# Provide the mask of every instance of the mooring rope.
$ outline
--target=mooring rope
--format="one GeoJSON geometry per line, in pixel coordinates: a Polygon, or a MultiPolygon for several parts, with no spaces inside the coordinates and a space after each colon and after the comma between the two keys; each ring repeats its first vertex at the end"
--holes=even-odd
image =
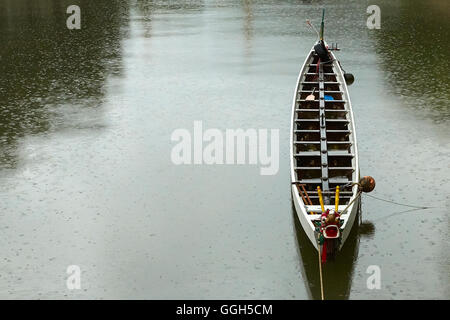
{"type": "Polygon", "coordinates": [[[418,209],[428,209],[435,208],[437,207],[425,206],[421,206],[409,205],[392,201],[393,200],[384,199],[377,197],[374,196],[366,193],[365,195],[374,199],[385,202],[401,206],[413,208],[418,209]]]}
{"type": "Polygon", "coordinates": [[[362,192],[363,191],[358,191],[357,195],[354,198],[346,207],[340,214],[340,215],[344,214],[353,203],[361,196],[362,192]]]}
{"type": "Polygon", "coordinates": [[[320,275],[320,282],[321,296],[321,300],[324,300],[324,293],[323,280],[322,269],[321,252],[321,247],[319,243],[319,241],[317,238],[318,254],[319,267],[320,275]]]}

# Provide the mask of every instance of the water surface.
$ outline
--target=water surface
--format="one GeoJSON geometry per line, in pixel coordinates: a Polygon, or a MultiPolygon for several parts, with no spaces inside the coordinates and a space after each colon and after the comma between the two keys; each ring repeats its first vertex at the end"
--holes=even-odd
{"type": "Polygon", "coordinates": [[[292,209],[289,180],[289,134],[292,96],[300,67],[315,39],[304,23],[308,17],[318,26],[321,6],[327,6],[326,39],[340,44],[339,56],[345,69],[355,74],[356,82],[350,89],[356,123],[362,175],[374,175],[378,184],[373,196],[436,209],[414,211],[368,197],[363,198],[362,227],[356,229],[338,261],[326,267],[325,291],[328,298],[387,299],[450,299],[449,262],[449,221],[444,208],[450,204],[449,195],[449,62],[445,53],[450,50],[446,37],[450,30],[448,1],[378,1],[382,11],[382,29],[368,31],[366,24],[368,1],[119,1],[78,1],[82,11],[82,30],[67,30],[65,10],[71,1],[1,1],[0,6],[0,167],[0,298],[130,298],[145,299],[186,298],[303,299],[318,298],[317,257],[302,233],[292,209]],[[276,176],[260,176],[257,166],[174,166],[170,159],[172,131],[179,128],[193,129],[194,120],[202,120],[205,128],[280,128],[280,170],[276,176]],[[66,287],[66,267],[79,264],[82,271],[82,290],[69,291],[66,287]],[[381,266],[382,289],[368,290],[366,269],[371,265],[381,266]]]}

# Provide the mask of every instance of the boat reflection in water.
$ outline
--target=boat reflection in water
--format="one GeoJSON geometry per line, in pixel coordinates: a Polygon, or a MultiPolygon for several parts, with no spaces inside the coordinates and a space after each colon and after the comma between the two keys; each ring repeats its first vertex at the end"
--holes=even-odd
{"type": "MultiPolygon", "coordinates": [[[[335,299],[348,299],[349,297],[355,262],[358,256],[359,242],[359,216],[357,216],[352,229],[344,245],[334,261],[328,261],[323,266],[323,272],[324,294],[326,300],[335,299]]],[[[298,247],[303,266],[302,271],[306,284],[307,290],[311,299],[320,300],[321,296],[318,252],[309,240],[301,226],[295,211],[295,209],[292,205],[292,212],[295,231],[298,243],[298,247]]]]}

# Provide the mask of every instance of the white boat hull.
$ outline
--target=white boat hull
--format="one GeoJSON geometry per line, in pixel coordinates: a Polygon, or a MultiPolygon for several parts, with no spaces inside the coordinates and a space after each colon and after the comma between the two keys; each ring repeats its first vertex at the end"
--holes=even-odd
{"type": "MultiPolygon", "coordinates": [[[[298,78],[293,102],[292,113],[290,145],[291,171],[291,186],[292,198],[298,218],[304,231],[316,249],[318,249],[316,229],[313,220],[319,219],[321,210],[318,204],[312,205],[306,204],[299,192],[297,185],[307,180],[301,180],[302,171],[297,163],[297,156],[301,153],[296,150],[296,143],[303,144],[303,140],[299,142],[295,130],[298,131],[298,126],[302,127],[302,120],[299,115],[300,104],[305,103],[305,99],[300,98],[305,95],[307,84],[312,84],[305,79],[311,76],[312,63],[318,57],[314,57],[314,49],[312,49],[302,68],[298,78]]],[[[354,121],[350,98],[341,67],[340,66],[333,53],[330,54],[333,60],[332,65],[334,83],[338,83],[339,91],[328,91],[331,92],[338,92],[340,99],[346,102],[340,102],[344,109],[338,110],[346,113],[345,119],[347,128],[350,133],[348,137],[349,152],[352,156],[351,162],[348,162],[351,167],[347,168],[352,170],[351,177],[351,182],[358,182],[360,178],[359,170],[357,146],[354,121]]],[[[344,222],[341,228],[341,239],[339,249],[341,249],[349,235],[358,212],[360,198],[356,199],[358,188],[357,184],[347,189],[348,196],[345,203],[339,206],[339,212],[342,212],[350,203],[350,206],[341,217],[344,222]]],[[[335,205],[330,203],[325,205],[325,209],[334,210],[335,205]]],[[[311,183],[308,189],[313,190],[313,184],[311,183]]],[[[323,102],[316,100],[318,104],[323,102]]],[[[310,170],[307,166],[305,170],[310,170]]]]}

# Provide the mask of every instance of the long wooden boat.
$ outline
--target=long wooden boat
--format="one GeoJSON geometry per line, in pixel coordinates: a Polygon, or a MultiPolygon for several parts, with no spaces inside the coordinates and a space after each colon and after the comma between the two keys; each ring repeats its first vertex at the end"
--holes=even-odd
{"type": "Polygon", "coordinates": [[[341,249],[350,233],[359,207],[358,185],[352,183],[360,180],[356,134],[351,102],[343,71],[332,50],[327,52],[330,61],[323,63],[318,56],[322,53],[317,50],[317,46],[322,43],[322,47],[326,46],[325,42],[319,41],[310,51],[303,65],[298,78],[293,101],[292,110],[290,157],[291,161],[291,185],[293,202],[301,225],[309,239],[316,249],[320,250],[318,239],[322,208],[319,202],[319,192],[322,191],[325,210],[335,210],[335,190],[338,185],[340,192],[339,203],[337,212],[341,212],[350,204],[346,211],[340,217],[340,228],[339,237],[336,241],[336,251],[341,249]],[[305,99],[314,92],[314,100],[305,99]]]}

